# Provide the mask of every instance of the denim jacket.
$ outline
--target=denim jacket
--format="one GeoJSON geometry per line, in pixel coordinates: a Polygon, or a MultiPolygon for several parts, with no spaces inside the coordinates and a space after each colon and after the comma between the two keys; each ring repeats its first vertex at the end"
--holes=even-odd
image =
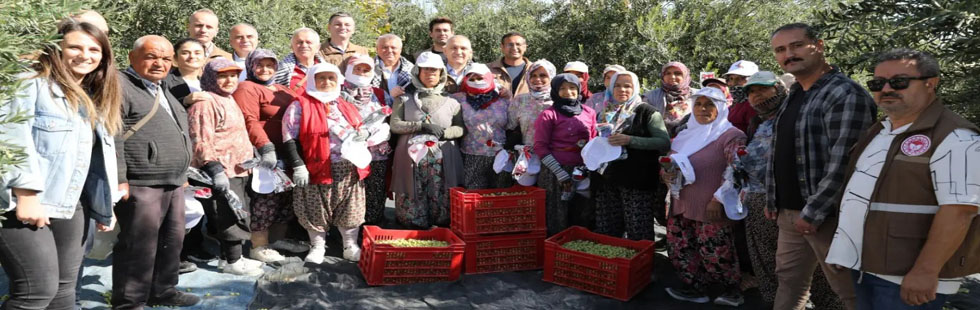
{"type": "Polygon", "coordinates": [[[90,210],[93,218],[103,224],[109,224],[112,217],[112,205],[123,195],[116,190],[118,185],[116,169],[115,141],[102,125],[96,126],[94,132],[83,110],[72,112],[61,88],[45,78],[37,77],[23,81],[22,88],[13,99],[0,108],[0,115],[8,115],[19,111],[31,117],[26,122],[3,125],[0,131],[0,141],[4,141],[11,146],[23,148],[27,156],[20,165],[7,167],[0,180],[0,211],[7,212],[16,209],[16,197],[12,195],[12,188],[18,188],[37,191],[40,203],[45,207],[48,218],[67,219],[72,217],[79,203],[90,210]]]}

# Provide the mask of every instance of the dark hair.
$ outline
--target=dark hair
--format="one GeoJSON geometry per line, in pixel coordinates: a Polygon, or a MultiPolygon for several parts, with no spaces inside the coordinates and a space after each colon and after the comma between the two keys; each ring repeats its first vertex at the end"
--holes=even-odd
{"type": "Polygon", "coordinates": [[[178,40],[177,40],[173,46],[175,52],[180,50],[185,44],[191,43],[195,43],[199,45],[203,48],[204,44],[200,41],[194,38],[183,38],[178,40]]]}
{"type": "Polygon", "coordinates": [[[818,33],[815,28],[805,23],[791,23],[781,26],[773,31],[770,37],[774,37],[778,33],[782,31],[791,30],[803,29],[806,37],[812,41],[818,41],[818,33]]]}
{"type": "Polygon", "coordinates": [[[431,32],[434,26],[438,24],[449,24],[451,29],[455,26],[452,20],[447,17],[436,17],[429,22],[429,31],[431,32]]]}
{"type": "Polygon", "coordinates": [[[503,44],[507,39],[511,37],[516,36],[520,37],[526,41],[526,37],[525,36],[518,32],[509,32],[502,36],[501,40],[501,44],[503,44]]]}
{"type": "Polygon", "coordinates": [[[335,18],[344,17],[353,18],[351,15],[345,12],[336,12],[330,16],[328,20],[328,24],[331,24],[332,22],[335,18]]]}
{"type": "Polygon", "coordinates": [[[940,66],[937,60],[929,53],[906,48],[897,48],[885,52],[879,55],[876,62],[875,67],[886,61],[899,60],[916,60],[916,70],[923,76],[940,76],[940,66]]]}

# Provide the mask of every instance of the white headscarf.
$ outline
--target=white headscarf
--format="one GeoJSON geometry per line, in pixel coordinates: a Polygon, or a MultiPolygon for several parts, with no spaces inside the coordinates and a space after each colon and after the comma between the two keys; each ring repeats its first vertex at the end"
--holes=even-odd
{"type": "Polygon", "coordinates": [[[332,64],[324,62],[321,62],[308,69],[307,74],[307,78],[306,93],[324,103],[328,103],[339,98],[341,91],[341,87],[344,82],[344,76],[340,71],[338,67],[332,64]],[[337,85],[335,90],[327,92],[316,90],[315,74],[323,72],[332,72],[336,74],[337,78],[337,85]]]}
{"type": "Polygon", "coordinates": [[[356,87],[364,87],[369,86],[374,76],[374,63],[371,58],[365,55],[357,54],[349,57],[344,78],[356,87]],[[365,76],[357,75],[353,73],[354,68],[360,64],[365,64],[370,66],[371,68],[365,76]]]}
{"type": "Polygon", "coordinates": [[[714,121],[709,124],[700,124],[692,114],[687,123],[687,128],[680,132],[672,142],[671,149],[675,154],[670,155],[671,159],[678,165],[685,179],[685,185],[695,182],[695,172],[693,167],[690,162],[689,157],[717,139],[728,130],[734,126],[727,120],[728,115],[727,98],[721,90],[711,87],[706,87],[701,89],[690,98],[692,102],[696,101],[698,97],[704,97],[708,98],[715,104],[718,114],[714,121]]]}
{"type": "Polygon", "coordinates": [[[545,59],[540,59],[531,64],[525,76],[525,79],[529,88],[529,92],[533,98],[543,100],[550,100],[550,81],[556,74],[556,67],[549,61],[545,59]],[[531,73],[538,69],[543,67],[549,76],[549,80],[540,91],[530,88],[531,73]]]}

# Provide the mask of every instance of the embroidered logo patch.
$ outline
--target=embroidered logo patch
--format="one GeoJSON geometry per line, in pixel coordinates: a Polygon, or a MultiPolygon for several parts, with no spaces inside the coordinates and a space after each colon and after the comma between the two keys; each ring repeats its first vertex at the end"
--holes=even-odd
{"type": "Polygon", "coordinates": [[[927,136],[919,134],[909,137],[904,140],[901,145],[901,150],[905,155],[910,156],[918,156],[923,154],[927,152],[931,146],[931,140],[927,136]]]}

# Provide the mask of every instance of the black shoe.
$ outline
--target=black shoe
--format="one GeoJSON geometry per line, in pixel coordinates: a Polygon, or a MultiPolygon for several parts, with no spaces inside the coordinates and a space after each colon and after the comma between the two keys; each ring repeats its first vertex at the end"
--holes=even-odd
{"type": "Polygon", "coordinates": [[[195,295],[178,291],[174,297],[164,300],[156,300],[152,299],[147,301],[147,305],[153,307],[159,306],[178,307],[184,307],[193,306],[201,302],[201,298],[195,295]]]}
{"type": "Polygon", "coordinates": [[[187,261],[181,261],[178,270],[179,274],[183,274],[192,272],[197,270],[198,269],[197,265],[191,262],[187,261]]]}
{"type": "Polygon", "coordinates": [[[203,251],[198,251],[187,254],[185,258],[187,260],[196,263],[208,263],[218,258],[211,254],[206,251],[202,250],[203,251]]]}
{"type": "Polygon", "coordinates": [[[665,288],[666,292],[672,297],[677,300],[686,301],[696,303],[706,303],[710,301],[709,297],[704,293],[689,286],[685,286],[680,288],[670,288],[672,287],[665,288]]]}

